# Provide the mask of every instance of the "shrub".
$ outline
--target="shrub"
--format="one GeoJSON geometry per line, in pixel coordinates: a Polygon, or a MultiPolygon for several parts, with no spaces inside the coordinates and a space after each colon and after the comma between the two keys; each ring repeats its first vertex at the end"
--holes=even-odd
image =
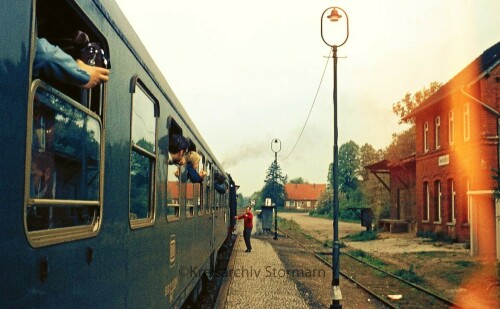
{"type": "Polygon", "coordinates": [[[420,284],[424,281],[423,278],[418,275],[414,272],[414,268],[412,263],[407,271],[406,269],[401,269],[394,272],[394,276],[395,275],[405,280],[415,284],[420,284]]]}
{"type": "Polygon", "coordinates": [[[378,238],[377,232],[373,231],[361,231],[360,233],[345,236],[344,239],[347,239],[353,241],[360,241],[358,242],[374,240],[378,238]]]}

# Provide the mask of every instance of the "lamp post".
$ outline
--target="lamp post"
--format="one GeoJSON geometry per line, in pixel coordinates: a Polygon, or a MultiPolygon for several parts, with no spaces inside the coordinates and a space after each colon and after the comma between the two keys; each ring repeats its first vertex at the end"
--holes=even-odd
{"type": "Polygon", "coordinates": [[[276,176],[277,168],[277,154],[281,149],[281,142],[279,139],[275,138],[271,141],[271,149],[275,154],[274,166],[275,165],[273,172],[273,188],[272,186],[273,194],[273,199],[275,207],[275,234],[273,239],[276,240],[278,239],[277,230],[278,230],[277,226],[277,222],[278,206],[276,202],[276,190],[275,185],[277,181],[276,180],[277,174],[276,176]]]}
{"type": "Polygon", "coordinates": [[[338,143],[337,108],[337,48],[345,44],[349,35],[349,25],[347,13],[341,7],[330,7],[325,10],[321,16],[321,36],[324,42],[332,48],[333,66],[333,74],[334,78],[333,85],[333,102],[334,108],[333,115],[334,137],[333,160],[333,213],[334,217],[333,224],[333,231],[334,237],[332,253],[332,303],[329,308],[333,309],[342,308],[340,301],[342,298],[339,281],[339,269],[340,247],[338,232],[338,214],[339,210],[338,189],[338,143]],[[339,10],[345,15],[346,25],[346,35],[344,40],[339,44],[331,43],[326,40],[323,33],[323,26],[325,13],[330,10],[330,15],[326,17],[332,22],[338,22],[343,16],[339,14],[339,10]]]}

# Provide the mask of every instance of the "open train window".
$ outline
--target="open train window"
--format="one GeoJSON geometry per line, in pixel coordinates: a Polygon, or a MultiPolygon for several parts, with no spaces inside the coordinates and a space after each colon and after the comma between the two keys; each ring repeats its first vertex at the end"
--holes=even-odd
{"type": "MultiPolygon", "coordinates": [[[[58,47],[75,59],[82,59],[90,65],[100,65],[95,63],[95,56],[91,59],[86,58],[88,48],[88,43],[95,43],[99,50],[98,57],[104,56],[105,60],[103,66],[110,68],[109,50],[108,45],[104,37],[92,23],[88,17],[83,14],[74,1],[64,0],[46,0],[44,1],[36,1],[36,27],[34,35],[38,38],[47,40],[50,44],[58,47]]],[[[95,113],[102,116],[104,112],[105,93],[107,85],[105,83],[88,90],[56,80],[48,76],[43,75],[35,77],[41,79],[71,98],[88,108],[95,113]]]]}
{"type": "MultiPolygon", "coordinates": [[[[203,183],[199,183],[197,187],[198,198],[197,199],[198,214],[203,216],[204,212],[204,201],[205,199],[204,194],[205,190],[204,185],[203,183]]],[[[206,171],[206,161],[205,156],[201,153],[200,152],[201,157],[199,170],[202,171],[206,171]]]]}
{"type": "Polygon", "coordinates": [[[36,81],[32,87],[32,96],[28,104],[29,113],[26,161],[24,222],[28,240],[33,247],[37,247],[94,236],[99,230],[102,209],[103,147],[101,119],[91,111],[42,81],[36,81]]]}
{"type": "MultiPolygon", "coordinates": [[[[194,215],[195,201],[196,196],[195,195],[196,188],[200,185],[191,181],[187,174],[188,172],[185,168],[186,173],[181,178],[181,184],[186,191],[186,217],[191,219],[194,215]]],[[[188,157],[191,158],[198,155],[195,144],[191,141],[188,149],[188,153],[186,156],[186,161],[188,157]]],[[[198,166],[194,169],[198,172],[198,166]]]]}
{"type": "MultiPolygon", "coordinates": [[[[186,172],[184,166],[177,165],[171,160],[169,160],[168,172],[167,181],[167,220],[172,221],[179,220],[180,216],[180,208],[181,204],[185,199],[182,192],[181,187],[180,175],[186,172]]],[[[182,130],[175,120],[170,117],[167,124],[168,130],[168,136],[169,142],[174,135],[182,135],[182,130]]]]}
{"type": "Polygon", "coordinates": [[[157,158],[156,153],[156,122],[158,115],[158,102],[142,83],[138,80],[137,79],[133,86],[131,125],[130,192],[130,204],[129,217],[133,228],[141,227],[150,225],[154,222],[155,198],[155,170],[157,158]]]}
{"type": "Polygon", "coordinates": [[[205,190],[205,211],[207,214],[211,213],[212,209],[213,201],[213,195],[211,181],[211,176],[212,164],[211,162],[207,160],[206,163],[206,171],[207,175],[204,177],[206,178],[205,183],[206,183],[205,190]]]}

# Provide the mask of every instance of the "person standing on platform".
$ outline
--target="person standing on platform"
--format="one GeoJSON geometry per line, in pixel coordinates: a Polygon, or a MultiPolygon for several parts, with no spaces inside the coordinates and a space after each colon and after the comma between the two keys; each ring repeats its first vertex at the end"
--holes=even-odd
{"type": "Polygon", "coordinates": [[[253,215],[251,211],[251,207],[247,205],[246,210],[247,211],[243,214],[239,216],[235,216],[235,219],[244,219],[244,231],[243,233],[245,242],[247,249],[245,252],[251,252],[252,248],[250,240],[251,232],[253,228],[253,215]]]}

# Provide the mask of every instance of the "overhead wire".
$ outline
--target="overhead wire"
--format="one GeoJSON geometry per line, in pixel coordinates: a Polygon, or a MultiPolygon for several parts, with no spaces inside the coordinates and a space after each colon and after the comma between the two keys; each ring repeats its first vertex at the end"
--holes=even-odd
{"type": "Polygon", "coordinates": [[[293,152],[298,144],[301,138],[309,119],[316,101],[323,80],[325,75],[326,70],[328,66],[329,59],[331,58],[332,53],[331,49],[327,59],[319,84],[315,95],[310,109],[304,124],[300,133],[291,151],[282,159],[281,160],[283,161],[287,159],[293,152]]]}

